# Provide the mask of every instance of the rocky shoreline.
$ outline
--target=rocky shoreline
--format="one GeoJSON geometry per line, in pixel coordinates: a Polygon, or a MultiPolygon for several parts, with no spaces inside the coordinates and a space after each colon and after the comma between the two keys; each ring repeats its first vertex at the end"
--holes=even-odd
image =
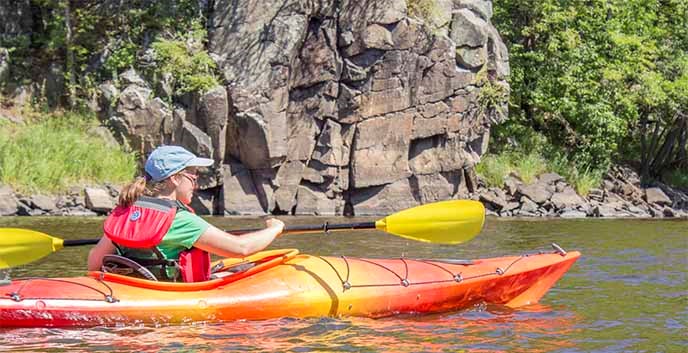
{"type": "Polygon", "coordinates": [[[488,215],[526,217],[551,217],[574,218],[596,217],[611,218],[688,218],[688,193],[660,183],[652,187],[641,188],[638,174],[629,168],[621,167],[613,167],[605,177],[600,187],[591,189],[586,197],[579,196],[572,186],[556,173],[546,173],[539,176],[535,182],[528,184],[523,183],[515,176],[506,177],[504,188],[480,188],[476,197],[486,205],[488,215]]]}
{"type": "MultiPolygon", "coordinates": [[[[488,215],[504,217],[619,218],[688,218],[688,193],[660,183],[653,187],[641,188],[637,173],[626,167],[615,167],[608,173],[600,187],[591,190],[587,197],[580,196],[562,177],[555,173],[546,173],[541,175],[532,184],[523,183],[516,175],[507,177],[503,188],[487,187],[478,179],[478,192],[464,194],[462,197],[481,201],[485,205],[488,215]]],[[[23,195],[15,193],[11,188],[5,185],[0,185],[0,216],[105,216],[115,205],[119,190],[115,185],[105,185],[73,189],[62,195],[23,195]]],[[[207,215],[212,213],[212,208],[199,199],[195,199],[193,205],[198,213],[207,215]]]]}

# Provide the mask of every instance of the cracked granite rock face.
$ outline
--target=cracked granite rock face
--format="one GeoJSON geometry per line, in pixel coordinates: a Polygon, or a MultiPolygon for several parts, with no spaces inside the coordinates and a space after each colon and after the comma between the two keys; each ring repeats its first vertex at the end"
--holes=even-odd
{"type": "Polygon", "coordinates": [[[469,0],[437,1],[442,10],[437,18],[423,21],[409,16],[405,0],[216,0],[209,10],[209,51],[223,75],[224,84],[202,94],[193,94],[171,106],[150,94],[151,86],[134,79],[119,92],[105,85],[101,88],[115,104],[101,104],[101,115],[115,129],[115,137],[144,154],[159,143],[178,143],[217,162],[201,182],[206,208],[221,214],[382,214],[422,203],[465,196],[477,187],[473,168],[487,148],[490,127],[506,118],[506,98],[492,107],[479,107],[480,92],[488,85],[508,90],[508,52],[491,21],[491,1],[469,0]]]}

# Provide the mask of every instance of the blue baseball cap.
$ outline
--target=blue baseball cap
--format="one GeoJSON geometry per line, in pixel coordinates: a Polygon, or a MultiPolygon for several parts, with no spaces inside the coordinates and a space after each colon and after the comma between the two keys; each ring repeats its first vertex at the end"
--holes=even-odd
{"type": "Polygon", "coordinates": [[[211,159],[198,157],[184,148],[179,146],[168,145],[158,147],[149,155],[144,168],[153,181],[161,181],[171,176],[188,167],[205,167],[210,166],[215,162],[211,159]]]}

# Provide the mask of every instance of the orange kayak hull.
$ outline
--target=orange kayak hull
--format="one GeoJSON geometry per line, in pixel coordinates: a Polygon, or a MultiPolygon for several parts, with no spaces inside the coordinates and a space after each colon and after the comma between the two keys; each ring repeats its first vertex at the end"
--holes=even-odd
{"type": "Polygon", "coordinates": [[[275,250],[256,254],[245,259],[227,259],[222,261],[223,269],[216,274],[219,278],[205,282],[188,284],[155,282],[117,275],[94,272],[82,277],[60,278],[19,279],[0,287],[0,327],[78,327],[141,324],[149,325],[297,317],[342,316],[381,317],[404,313],[427,313],[464,309],[480,303],[496,304],[517,307],[536,303],[567,271],[580,256],[578,252],[563,253],[559,252],[468,261],[401,259],[371,259],[304,255],[295,250],[275,250]]]}

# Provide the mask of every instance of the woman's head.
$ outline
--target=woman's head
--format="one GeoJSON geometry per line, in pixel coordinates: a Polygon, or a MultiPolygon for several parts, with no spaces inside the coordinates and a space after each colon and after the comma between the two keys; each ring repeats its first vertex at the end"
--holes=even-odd
{"type": "Polygon", "coordinates": [[[153,182],[159,182],[168,178],[178,173],[186,168],[195,167],[206,167],[213,164],[213,160],[206,158],[200,158],[182,147],[181,146],[162,146],[157,148],[148,156],[144,169],[153,182]]]}
{"type": "Polygon", "coordinates": [[[168,183],[168,187],[173,190],[176,199],[185,204],[189,204],[193,196],[193,193],[197,186],[197,180],[198,176],[196,167],[187,167],[163,181],[168,183]]]}
{"type": "Polygon", "coordinates": [[[179,146],[162,146],[157,148],[149,155],[144,168],[146,176],[137,178],[134,182],[126,186],[119,195],[119,206],[128,206],[134,203],[140,196],[145,194],[151,196],[169,195],[184,203],[189,203],[196,187],[197,173],[197,167],[206,167],[213,164],[213,160],[199,157],[179,146]]]}

